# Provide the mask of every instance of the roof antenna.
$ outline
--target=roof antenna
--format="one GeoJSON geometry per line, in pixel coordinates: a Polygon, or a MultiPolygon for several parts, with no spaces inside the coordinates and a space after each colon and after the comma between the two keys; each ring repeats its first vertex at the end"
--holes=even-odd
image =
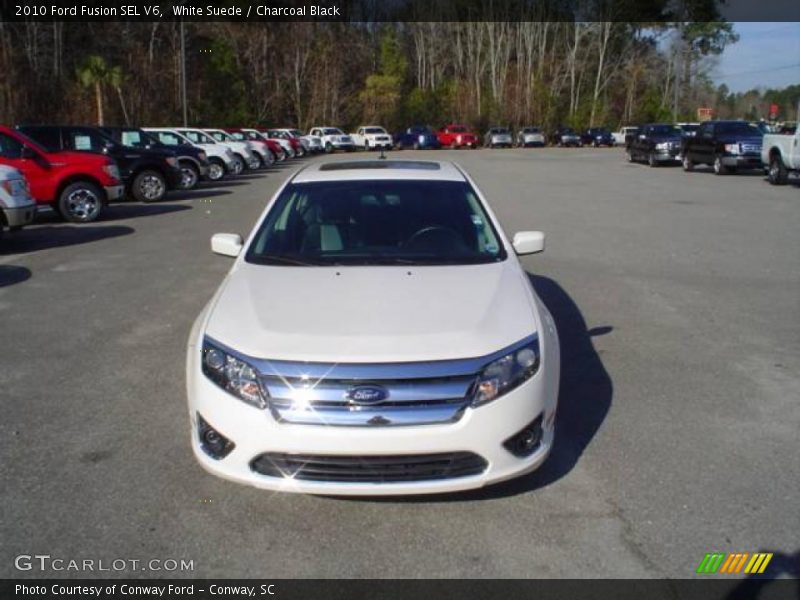
{"type": "Polygon", "coordinates": [[[384,146],[381,146],[380,149],[380,154],[378,158],[382,160],[384,160],[387,158],[384,153],[384,146]]]}

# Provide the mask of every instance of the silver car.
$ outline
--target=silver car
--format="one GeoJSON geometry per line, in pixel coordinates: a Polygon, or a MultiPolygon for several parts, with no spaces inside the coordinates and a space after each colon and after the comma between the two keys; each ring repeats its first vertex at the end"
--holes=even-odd
{"type": "Polygon", "coordinates": [[[500,127],[493,127],[488,130],[484,137],[484,146],[491,148],[502,147],[512,147],[513,143],[512,134],[508,129],[500,127]]]}
{"type": "Polygon", "coordinates": [[[543,147],[546,143],[546,139],[544,133],[541,128],[533,126],[528,126],[520,129],[517,134],[517,145],[521,147],[543,147]]]}

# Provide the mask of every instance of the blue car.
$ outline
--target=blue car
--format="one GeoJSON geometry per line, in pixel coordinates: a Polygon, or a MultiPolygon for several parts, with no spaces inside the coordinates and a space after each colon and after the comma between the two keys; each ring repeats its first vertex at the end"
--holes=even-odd
{"type": "Polygon", "coordinates": [[[401,150],[405,148],[422,149],[440,149],[440,144],[435,132],[430,127],[417,125],[410,127],[404,131],[395,134],[393,138],[395,149],[401,150]]]}

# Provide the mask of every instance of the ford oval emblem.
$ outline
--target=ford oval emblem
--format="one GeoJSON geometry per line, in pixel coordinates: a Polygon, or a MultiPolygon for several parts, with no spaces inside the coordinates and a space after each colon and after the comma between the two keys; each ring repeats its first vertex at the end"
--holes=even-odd
{"type": "Polygon", "coordinates": [[[389,395],[388,390],[381,386],[377,385],[358,385],[350,388],[346,394],[346,397],[351,403],[359,405],[372,405],[380,403],[387,399],[389,395]]]}

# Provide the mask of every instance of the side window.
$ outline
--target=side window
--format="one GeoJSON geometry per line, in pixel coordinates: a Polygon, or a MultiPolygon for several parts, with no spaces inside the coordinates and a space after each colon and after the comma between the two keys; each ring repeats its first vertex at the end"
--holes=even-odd
{"type": "Polygon", "coordinates": [[[20,158],[23,144],[17,140],[5,134],[0,133],[0,156],[11,159],[16,159],[20,158]]]}

